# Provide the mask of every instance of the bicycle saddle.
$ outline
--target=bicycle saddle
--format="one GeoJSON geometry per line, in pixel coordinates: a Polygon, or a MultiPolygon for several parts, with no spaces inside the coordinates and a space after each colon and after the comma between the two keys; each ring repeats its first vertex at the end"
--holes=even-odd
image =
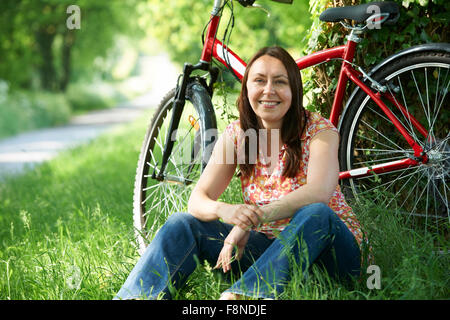
{"type": "Polygon", "coordinates": [[[322,13],[319,18],[321,21],[332,22],[338,22],[342,20],[347,19],[353,20],[359,23],[364,22],[371,16],[376,13],[385,14],[389,14],[389,18],[385,21],[388,22],[395,23],[399,16],[399,7],[396,3],[387,1],[388,2],[374,2],[353,6],[349,6],[333,8],[329,8],[322,13]]]}

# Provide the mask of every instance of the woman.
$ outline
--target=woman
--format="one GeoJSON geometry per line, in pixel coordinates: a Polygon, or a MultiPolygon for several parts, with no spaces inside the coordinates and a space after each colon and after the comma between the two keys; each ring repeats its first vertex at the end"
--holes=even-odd
{"type": "Polygon", "coordinates": [[[281,293],[289,280],[293,263],[305,272],[312,263],[317,263],[324,267],[330,275],[344,278],[360,275],[360,246],[362,237],[359,224],[346,202],[337,184],[339,167],[337,158],[339,138],[336,128],[327,120],[317,114],[306,111],[302,105],[302,85],[300,73],[293,59],[283,48],[270,47],[259,50],[248,64],[242,83],[242,89],[238,100],[239,120],[229,124],[217,142],[209,162],[194,189],[188,203],[188,213],[175,213],[167,220],[134,268],[116,298],[162,297],[170,299],[173,288],[179,288],[196,268],[197,261],[205,259],[224,272],[244,272],[239,279],[221,295],[221,299],[236,299],[244,295],[256,298],[274,298],[281,293]],[[229,204],[217,201],[230,182],[239,164],[240,174],[245,204],[229,204]]]}

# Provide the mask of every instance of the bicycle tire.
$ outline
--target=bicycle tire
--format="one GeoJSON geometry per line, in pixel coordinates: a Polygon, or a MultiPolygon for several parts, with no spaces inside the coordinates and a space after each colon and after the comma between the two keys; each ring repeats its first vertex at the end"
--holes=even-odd
{"type": "Polygon", "coordinates": [[[183,109],[172,152],[162,181],[152,180],[152,175],[160,160],[168,131],[168,126],[171,120],[176,90],[174,89],[168,92],[161,101],[155,113],[147,130],[142,146],[136,171],[133,201],[133,216],[134,226],[139,252],[142,254],[153,236],[170,214],[179,211],[186,211],[190,192],[201,174],[208,159],[207,151],[211,142],[206,135],[212,129],[216,128],[215,116],[210,97],[202,86],[198,84],[194,84],[188,87],[185,105],[183,109]]]}
{"type": "MultiPolygon", "coordinates": [[[[396,99],[408,108],[408,112],[424,126],[428,133],[428,137],[422,136],[412,124],[410,117],[406,116],[393,104],[383,99],[389,108],[402,123],[417,143],[424,147],[430,159],[429,163],[400,170],[358,178],[342,179],[341,184],[346,196],[357,203],[375,203],[380,206],[386,207],[387,211],[405,213],[414,226],[425,226],[424,230],[431,230],[448,232],[447,228],[450,217],[448,199],[450,192],[448,185],[450,168],[449,152],[450,148],[448,128],[449,118],[449,97],[448,92],[450,80],[450,54],[445,52],[422,52],[408,55],[376,71],[371,77],[383,85],[387,85],[391,94],[395,94],[396,99]],[[394,88],[400,89],[398,93],[394,93],[394,88]]],[[[340,170],[344,171],[373,166],[402,158],[413,156],[414,152],[400,133],[382,111],[368,95],[359,89],[345,114],[340,126],[341,139],[339,156],[340,170]]]]}

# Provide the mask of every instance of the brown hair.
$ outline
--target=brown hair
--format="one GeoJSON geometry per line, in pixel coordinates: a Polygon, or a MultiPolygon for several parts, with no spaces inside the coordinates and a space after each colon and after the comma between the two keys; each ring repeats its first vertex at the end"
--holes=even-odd
{"type": "MultiPolygon", "coordinates": [[[[245,132],[249,129],[254,129],[258,135],[260,127],[256,115],[253,110],[248,99],[247,84],[249,71],[254,62],[259,58],[266,55],[276,58],[282,62],[287,71],[292,95],[292,100],[291,105],[284,117],[281,130],[281,140],[287,146],[286,151],[286,165],[282,174],[286,177],[295,177],[300,167],[301,153],[301,136],[306,127],[307,116],[302,101],[303,97],[302,82],[300,72],[296,63],[289,53],[281,47],[274,46],[261,48],[253,57],[248,64],[243,78],[241,91],[237,101],[241,129],[245,132]]],[[[248,177],[252,175],[255,164],[248,161],[249,157],[249,144],[248,137],[246,137],[245,146],[245,163],[240,164],[240,170],[244,177],[248,177]]],[[[257,140],[259,143],[259,136],[257,140]]]]}

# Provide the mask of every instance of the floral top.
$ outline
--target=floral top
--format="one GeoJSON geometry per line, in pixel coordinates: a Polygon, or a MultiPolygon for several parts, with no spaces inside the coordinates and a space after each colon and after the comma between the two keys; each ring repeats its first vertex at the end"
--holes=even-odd
{"type": "MultiPolygon", "coordinates": [[[[309,157],[309,148],[312,138],[317,134],[325,130],[331,130],[337,132],[337,130],[331,122],[317,113],[307,111],[308,117],[307,126],[301,137],[302,143],[302,157],[300,166],[297,175],[293,178],[283,177],[282,175],[285,165],[285,145],[281,148],[277,165],[271,174],[269,174],[268,167],[260,161],[261,156],[257,158],[252,176],[248,178],[241,177],[241,184],[245,203],[262,206],[280,199],[285,195],[298,188],[306,183],[307,172],[309,157]]],[[[353,234],[360,246],[363,238],[359,223],[351,208],[346,202],[338,184],[328,204],[328,205],[343,221],[353,234]]],[[[290,218],[289,218],[262,224],[254,230],[265,233],[269,238],[273,238],[289,224],[290,218]]],[[[225,131],[231,138],[234,142],[236,151],[240,150],[241,143],[243,136],[243,132],[240,126],[240,121],[236,120],[227,126],[225,131]]]]}

